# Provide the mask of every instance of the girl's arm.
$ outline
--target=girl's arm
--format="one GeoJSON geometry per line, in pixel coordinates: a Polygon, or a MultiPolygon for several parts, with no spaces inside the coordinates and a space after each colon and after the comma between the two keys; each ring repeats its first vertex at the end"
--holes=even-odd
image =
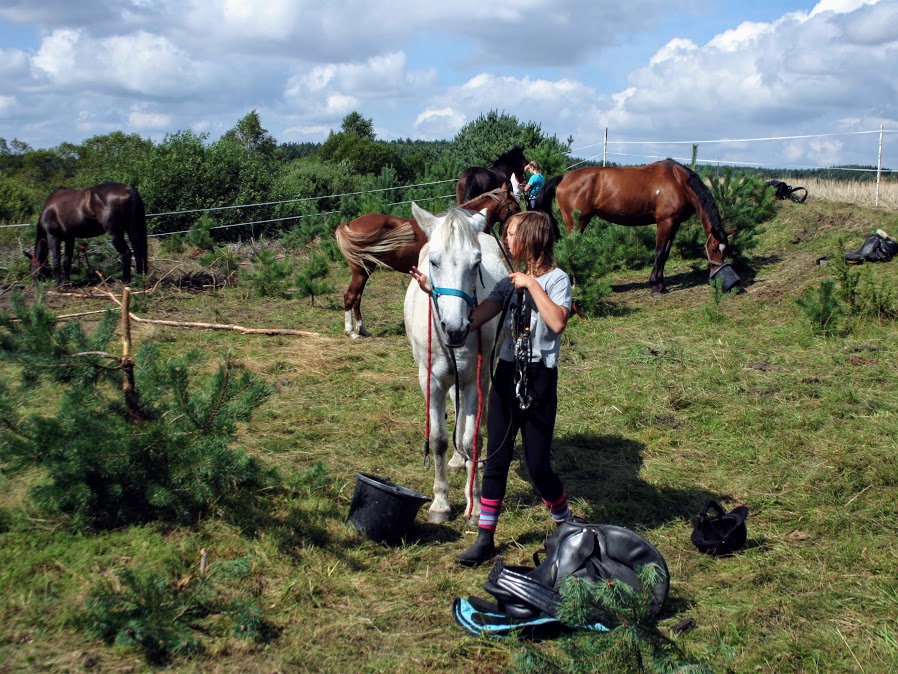
{"type": "Polygon", "coordinates": [[[471,332],[476,330],[500,313],[502,306],[495,302],[488,300],[484,300],[475,307],[472,318],[471,325],[471,332]]]}
{"type": "Polygon", "coordinates": [[[565,330],[570,314],[567,308],[557,305],[548,295],[536,279],[522,272],[514,272],[511,276],[512,281],[516,288],[522,288],[529,291],[536,308],[546,324],[555,334],[560,334],[565,330]]]}

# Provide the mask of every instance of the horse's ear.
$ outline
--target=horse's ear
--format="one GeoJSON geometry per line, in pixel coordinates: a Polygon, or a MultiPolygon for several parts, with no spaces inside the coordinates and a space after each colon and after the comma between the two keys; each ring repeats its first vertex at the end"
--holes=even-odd
{"type": "Polygon", "coordinates": [[[412,202],[411,207],[413,216],[429,240],[434,227],[435,218],[431,213],[421,208],[414,202],[412,202]]]}
{"type": "Polygon", "coordinates": [[[470,221],[474,229],[475,233],[486,231],[488,213],[488,209],[484,208],[477,213],[471,216],[470,221]]]}

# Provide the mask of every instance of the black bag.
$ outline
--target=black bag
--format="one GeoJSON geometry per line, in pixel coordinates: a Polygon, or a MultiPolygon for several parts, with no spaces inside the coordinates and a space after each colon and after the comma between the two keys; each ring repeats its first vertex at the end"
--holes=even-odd
{"type": "Polygon", "coordinates": [[[716,501],[707,500],[692,531],[691,540],[701,552],[714,555],[725,555],[739,549],[745,544],[747,537],[747,528],[745,522],[748,515],[748,509],[745,505],[738,506],[727,514],[716,501]],[[708,514],[712,510],[717,514],[708,514]]]}
{"type": "Polygon", "coordinates": [[[852,264],[860,264],[865,261],[876,262],[889,262],[898,252],[898,244],[894,241],[882,230],[878,230],[867,238],[860,248],[855,251],[842,253],[845,260],[852,264]]]}
{"type": "Polygon", "coordinates": [[[780,200],[790,199],[797,203],[803,203],[807,197],[807,189],[803,187],[792,187],[783,181],[773,180],[768,180],[763,187],[767,188],[772,188],[774,191],[774,198],[780,200]]]}

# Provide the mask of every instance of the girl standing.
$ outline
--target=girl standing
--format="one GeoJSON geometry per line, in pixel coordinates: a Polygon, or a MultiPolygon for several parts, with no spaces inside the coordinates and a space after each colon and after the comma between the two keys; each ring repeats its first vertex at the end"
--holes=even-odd
{"type": "MultiPolygon", "coordinates": [[[[502,344],[490,394],[487,427],[488,438],[482,486],[478,537],[472,546],[456,557],[463,566],[476,566],[493,557],[496,551],[494,537],[505,493],[517,433],[521,431],[524,459],[532,482],[558,525],[570,516],[565,488],[551,467],[551,447],[557,408],[558,361],[561,335],[566,327],[572,304],[571,280],[554,262],[555,230],[548,215],[535,210],[513,215],[507,222],[503,243],[516,264],[523,268],[498,283],[487,299],[475,308],[470,329],[475,330],[506,309],[512,329],[502,344]]],[[[414,267],[410,273],[425,293],[431,292],[428,278],[414,267]]]]}

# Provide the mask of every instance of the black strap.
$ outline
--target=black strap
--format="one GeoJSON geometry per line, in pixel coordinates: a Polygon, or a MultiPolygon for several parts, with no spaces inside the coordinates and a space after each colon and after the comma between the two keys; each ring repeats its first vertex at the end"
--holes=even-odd
{"type": "Polygon", "coordinates": [[[502,567],[499,574],[494,581],[495,585],[517,599],[537,609],[550,617],[556,617],[558,594],[553,590],[527,576],[511,570],[506,567],[502,567]]]}
{"type": "Polygon", "coordinates": [[[699,518],[699,522],[704,523],[708,517],[708,511],[712,510],[717,513],[716,517],[721,518],[726,514],[721,505],[712,499],[707,500],[702,509],[699,518]]]}

